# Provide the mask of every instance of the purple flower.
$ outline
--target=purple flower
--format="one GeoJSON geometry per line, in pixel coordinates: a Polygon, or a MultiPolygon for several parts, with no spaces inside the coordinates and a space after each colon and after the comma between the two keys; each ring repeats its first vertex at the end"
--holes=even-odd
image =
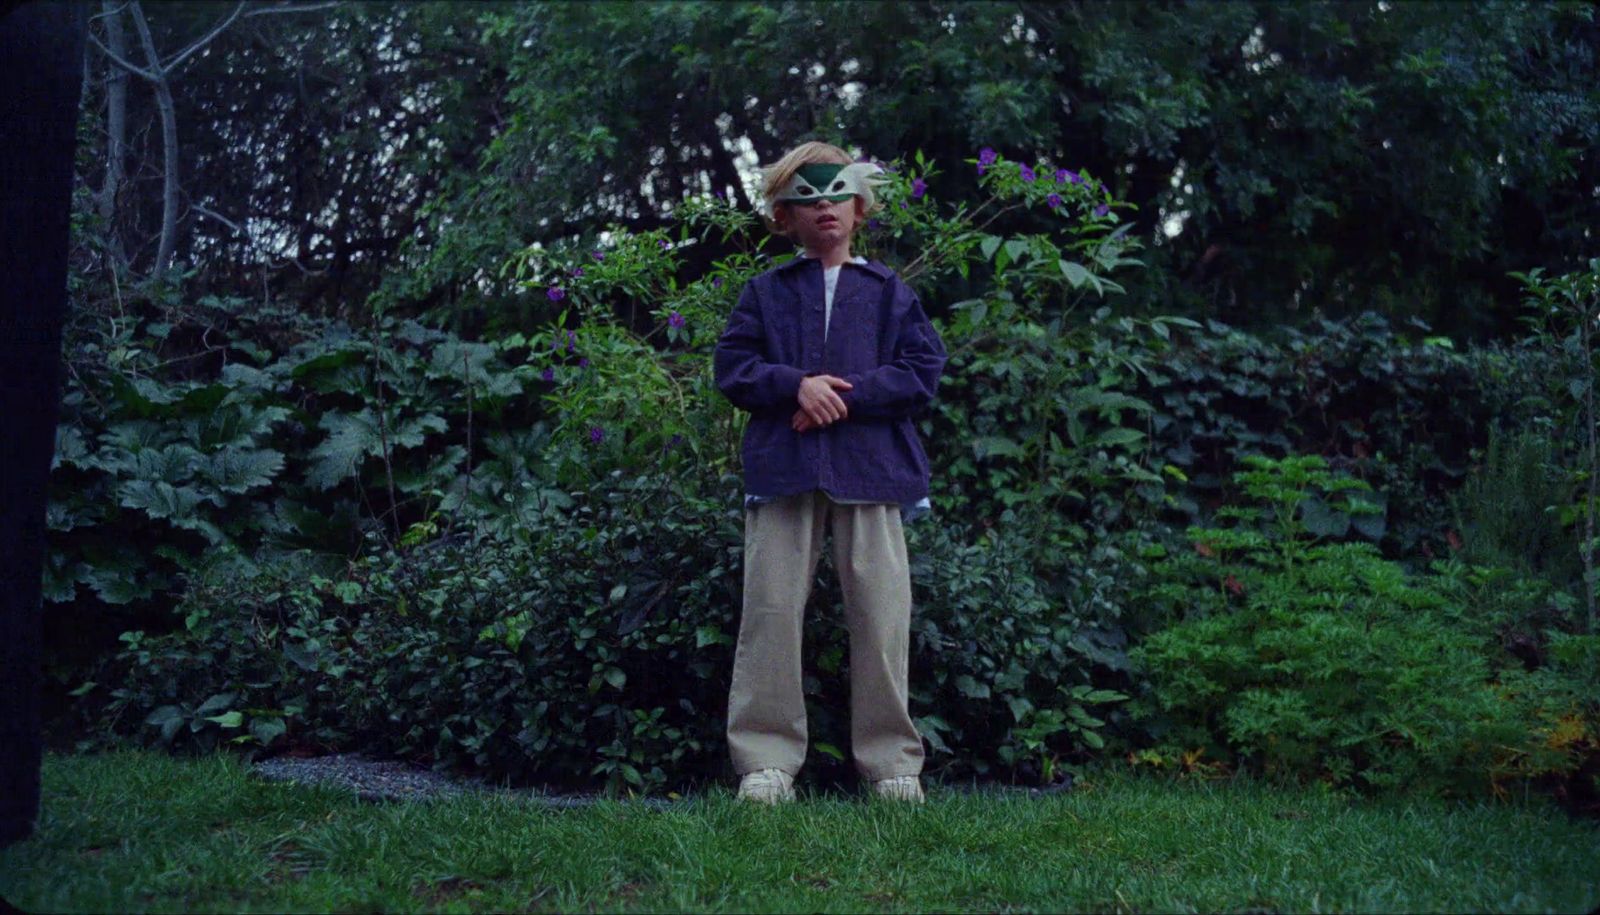
{"type": "Polygon", "coordinates": [[[719,288],[723,285],[723,281],[722,277],[718,276],[712,279],[712,286],[715,288],[719,288]]]}
{"type": "Polygon", "coordinates": [[[674,309],[670,314],[667,323],[674,328],[682,328],[686,322],[684,316],[674,309]]]}
{"type": "Polygon", "coordinates": [[[1074,171],[1066,169],[1058,169],[1055,174],[1055,179],[1056,183],[1082,183],[1081,177],[1074,171]]]}
{"type": "Polygon", "coordinates": [[[997,153],[992,148],[984,147],[979,152],[979,159],[977,167],[977,173],[981,175],[985,174],[988,166],[994,163],[998,157],[997,153]]]}
{"type": "Polygon", "coordinates": [[[908,204],[903,200],[899,202],[899,208],[905,210],[903,209],[908,209],[908,204]]]}
{"type": "Polygon", "coordinates": [[[662,250],[666,250],[670,248],[670,245],[668,241],[664,239],[657,240],[659,246],[662,250]]]}
{"type": "Polygon", "coordinates": [[[574,277],[581,277],[584,275],[584,271],[582,267],[574,267],[570,274],[574,277]]]}
{"type": "Polygon", "coordinates": [[[580,357],[578,364],[580,368],[588,368],[590,360],[586,357],[580,357]]]}
{"type": "Polygon", "coordinates": [[[921,178],[915,178],[912,183],[912,197],[916,199],[923,197],[927,189],[926,182],[921,178]]]}
{"type": "Polygon", "coordinates": [[[593,258],[597,261],[603,261],[605,257],[604,253],[597,250],[592,252],[593,258]]]}
{"type": "Polygon", "coordinates": [[[871,230],[876,230],[880,228],[881,224],[879,220],[874,218],[868,220],[868,228],[871,230]]]}
{"type": "Polygon", "coordinates": [[[576,334],[572,331],[568,331],[566,337],[567,344],[565,349],[569,353],[574,352],[576,340],[576,334]]]}
{"type": "Polygon", "coordinates": [[[1058,194],[1052,193],[1046,198],[1046,202],[1049,207],[1053,209],[1059,207],[1062,203],[1062,199],[1058,194]]]}
{"type": "Polygon", "coordinates": [[[547,289],[547,297],[552,301],[561,301],[565,296],[565,291],[559,286],[552,286],[547,289]]]}
{"type": "Polygon", "coordinates": [[[1101,204],[1095,208],[1094,215],[1099,216],[1105,216],[1109,211],[1109,206],[1105,204],[1101,204]]]}
{"type": "Polygon", "coordinates": [[[604,437],[604,431],[602,427],[598,426],[590,426],[589,435],[591,442],[598,443],[602,441],[604,437]]]}
{"type": "Polygon", "coordinates": [[[1022,179],[1026,182],[1032,182],[1036,179],[1036,175],[1034,171],[1030,166],[1024,164],[1020,166],[1020,172],[1022,179]]]}
{"type": "Polygon", "coordinates": [[[553,382],[555,379],[555,373],[553,368],[547,366],[541,374],[542,379],[547,382],[553,382]]]}

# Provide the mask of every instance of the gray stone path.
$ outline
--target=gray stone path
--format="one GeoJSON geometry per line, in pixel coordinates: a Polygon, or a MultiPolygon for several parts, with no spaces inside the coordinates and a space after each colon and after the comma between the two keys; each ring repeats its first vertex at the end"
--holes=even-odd
{"type": "MultiPolygon", "coordinates": [[[[502,788],[476,779],[462,779],[435,772],[425,767],[396,760],[374,760],[358,754],[336,754],[317,757],[274,757],[253,763],[252,770],[256,776],[269,781],[325,786],[353,792],[361,799],[371,801],[409,801],[456,797],[471,793],[502,793],[537,801],[552,808],[563,809],[589,806],[605,797],[599,793],[551,794],[536,788],[502,788]]],[[[979,793],[1037,798],[1070,790],[1071,780],[1047,789],[975,783],[945,785],[943,790],[964,794],[979,793]]],[[[659,809],[667,809],[689,802],[689,798],[642,797],[620,801],[659,809]]]]}

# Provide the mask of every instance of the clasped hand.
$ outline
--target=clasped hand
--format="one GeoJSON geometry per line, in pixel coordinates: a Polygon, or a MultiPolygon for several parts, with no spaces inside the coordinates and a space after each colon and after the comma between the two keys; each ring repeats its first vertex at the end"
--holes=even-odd
{"type": "Polygon", "coordinates": [[[803,433],[812,429],[825,427],[836,421],[847,418],[848,410],[837,390],[849,390],[853,388],[852,384],[832,375],[818,375],[804,378],[800,385],[797,397],[800,407],[791,420],[791,424],[795,431],[803,433]]]}

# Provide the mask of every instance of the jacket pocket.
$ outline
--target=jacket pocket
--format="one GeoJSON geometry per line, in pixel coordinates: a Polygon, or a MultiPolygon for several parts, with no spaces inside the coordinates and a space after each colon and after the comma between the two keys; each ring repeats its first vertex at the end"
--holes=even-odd
{"type": "Polygon", "coordinates": [[[799,435],[789,424],[788,418],[792,414],[786,414],[782,420],[774,416],[753,416],[747,425],[742,442],[741,457],[746,467],[750,467],[756,460],[776,454],[780,455],[787,453],[793,456],[779,463],[786,463],[798,459],[800,445],[799,435]]]}

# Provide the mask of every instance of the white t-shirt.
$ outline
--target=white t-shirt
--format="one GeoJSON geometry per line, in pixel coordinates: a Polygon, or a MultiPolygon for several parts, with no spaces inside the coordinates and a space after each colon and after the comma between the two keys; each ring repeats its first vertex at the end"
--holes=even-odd
{"type": "MultiPolygon", "coordinates": [[[[828,327],[831,323],[831,312],[834,295],[842,265],[824,268],[825,290],[825,317],[824,340],[826,340],[828,327]]],[[[851,262],[857,264],[867,264],[867,258],[857,256],[852,258],[851,262]]],[[[802,255],[810,258],[809,252],[802,255]]]]}

